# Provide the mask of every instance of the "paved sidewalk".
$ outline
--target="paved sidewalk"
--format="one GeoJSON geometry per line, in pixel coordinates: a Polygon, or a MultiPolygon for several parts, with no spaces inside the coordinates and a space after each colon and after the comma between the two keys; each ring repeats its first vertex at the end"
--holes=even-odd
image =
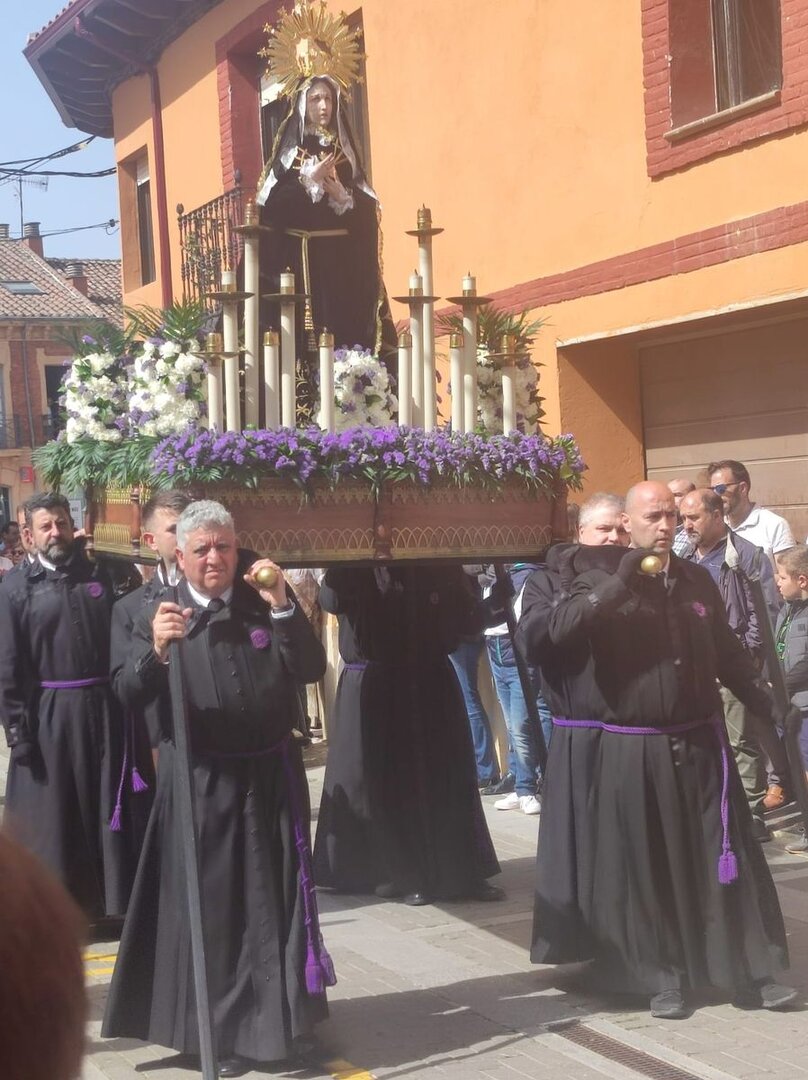
{"type": "MultiPolygon", "coordinates": [[[[574,971],[532,967],[526,958],[531,916],[533,869],[538,818],[494,810],[493,799],[485,799],[486,813],[504,872],[498,880],[508,893],[505,903],[444,904],[414,909],[369,898],[320,895],[324,932],[340,981],[330,993],[331,1017],[317,1032],[328,1054],[324,1067],[290,1074],[305,1080],[331,1076],[352,1080],[366,1077],[507,1080],[603,1080],[636,1080],[642,1076],[664,1080],[808,1077],[808,1017],[803,1009],[787,1013],[744,1012],[717,1000],[703,1002],[689,1019],[666,1023],[652,1020],[640,1002],[590,997],[574,988],[574,971]]],[[[89,1051],[82,1080],[190,1080],[200,1074],[178,1065],[173,1052],[127,1040],[100,1041],[100,1022],[117,945],[98,942],[88,949],[87,971],[92,1005],[89,1051]]],[[[788,924],[793,968],[789,981],[808,992],[808,860],[786,854],[775,841],[766,847],[788,924]]],[[[309,769],[313,806],[319,805],[322,767],[309,769]]],[[[0,787],[5,769],[5,751],[0,751],[0,787]]],[[[253,1080],[268,1073],[252,1072],[253,1080]]]]}

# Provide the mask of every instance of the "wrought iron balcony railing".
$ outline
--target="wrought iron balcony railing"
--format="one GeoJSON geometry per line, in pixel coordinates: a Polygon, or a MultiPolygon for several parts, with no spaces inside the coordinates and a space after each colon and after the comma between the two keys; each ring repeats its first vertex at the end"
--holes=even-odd
{"type": "Polygon", "coordinates": [[[223,269],[236,269],[242,254],[242,240],[234,228],[243,223],[244,192],[239,186],[204,205],[186,213],[182,204],[177,205],[181,250],[181,276],[184,300],[201,299],[206,293],[221,289],[221,273],[223,269]]]}
{"type": "Polygon", "coordinates": [[[0,450],[15,449],[19,448],[22,444],[21,427],[21,421],[19,416],[0,416],[0,450]]]}

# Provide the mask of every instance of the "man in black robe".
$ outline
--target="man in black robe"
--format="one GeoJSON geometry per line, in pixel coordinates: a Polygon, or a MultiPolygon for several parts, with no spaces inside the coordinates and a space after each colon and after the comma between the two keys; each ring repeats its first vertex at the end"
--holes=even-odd
{"type": "MultiPolygon", "coordinates": [[[[140,611],[164,596],[168,589],[176,585],[179,579],[176,551],[176,526],[179,516],[192,500],[188,494],[172,489],[157,492],[145,505],[142,512],[143,542],[158,554],[159,561],[152,578],[114,603],[112,614],[110,657],[110,672],[113,685],[126,663],[132,646],[132,635],[135,621],[140,611]]],[[[153,752],[158,750],[163,728],[157,715],[157,704],[153,703],[151,707],[141,710],[130,710],[138,740],[146,730],[153,752]]]]}
{"type": "Polygon", "coordinates": [[[408,904],[422,904],[434,899],[502,899],[504,893],[484,880],[500,871],[482,811],[469,727],[459,683],[448,658],[463,636],[483,627],[479,604],[465,586],[461,567],[423,568],[395,567],[372,569],[334,568],[327,572],[319,595],[323,610],[339,615],[339,648],[344,663],[329,731],[329,752],[315,843],[315,871],[318,884],[349,892],[373,892],[384,897],[403,896],[408,904]]]}
{"type": "Polygon", "coordinates": [[[753,833],[749,811],[728,744],[717,679],[760,716],[772,716],[771,698],[757,682],[753,665],[729,627],[721,595],[707,572],[670,554],[676,519],[672,493],[663,485],[646,481],[629,491],[623,520],[635,550],[570,548],[550,562],[559,571],[560,585],[554,593],[545,578],[527,586],[517,639],[531,661],[539,663],[555,726],[543,798],[531,958],[538,964],[595,959],[589,976],[604,989],[649,994],[654,1016],[673,1018],[686,1015],[684,994],[709,986],[722,987],[744,1003],[777,1009],[793,1001],[796,992],[774,982],[774,973],[788,964],[782,917],[771,877],[753,833]],[[662,571],[650,577],[640,571],[648,548],[658,556],[662,571]]]}
{"type": "Polygon", "coordinates": [[[76,539],[66,498],[44,493],[26,502],[26,524],[38,553],[35,562],[9,579],[0,590],[0,711],[11,753],[5,806],[16,837],[49,866],[91,918],[124,914],[139,852],[142,795],[134,798],[126,765],[123,717],[109,687],[110,616],[113,599],[111,583],[97,565],[90,562],[76,539]]]}
{"type": "MultiPolygon", "coordinates": [[[[177,588],[177,601],[156,600],[136,617],[129,661],[115,676],[115,692],[132,708],[167,694],[169,645],[181,650],[191,743],[209,990],[222,1078],[244,1075],[252,1061],[287,1059],[327,1011],[324,988],[334,982],[332,968],[320,936],[308,848],[309,808],[305,774],[292,731],[297,712],[297,683],[319,680],[325,669],[325,654],[280,574],[272,587],[259,587],[253,574],[274,564],[260,559],[243,578],[237,575],[238,554],[232,517],[219,504],[207,501],[190,504],[177,523],[178,561],[184,576],[177,588]]],[[[195,1055],[199,1047],[188,921],[182,871],[182,843],[174,796],[176,758],[171,729],[165,731],[161,745],[156,797],[112,983],[102,1035],[139,1038],[195,1055]]],[[[171,720],[169,707],[158,711],[164,722],[171,720]]]]}

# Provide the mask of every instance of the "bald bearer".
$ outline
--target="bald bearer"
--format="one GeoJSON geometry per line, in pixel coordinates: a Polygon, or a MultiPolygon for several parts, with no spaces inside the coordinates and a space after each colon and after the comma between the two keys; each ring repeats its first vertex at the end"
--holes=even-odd
{"type": "Polygon", "coordinates": [[[587,976],[596,988],[647,995],[654,1016],[677,1019],[688,1011],[688,994],[716,986],[739,1004],[781,1009],[795,999],[795,992],[777,982],[777,972],[788,964],[783,922],[771,876],[753,833],[750,813],[727,740],[717,680],[760,717],[771,718],[771,697],[758,683],[752,662],[728,624],[724,604],[709,572],[670,553],[677,520],[673,495],[665,485],[645,481],[628,492],[623,520],[632,548],[570,546],[557,557],[561,586],[553,601],[526,605],[517,634],[530,662],[541,664],[544,691],[554,719],[539,838],[531,957],[536,964],[594,960],[587,976]]]}

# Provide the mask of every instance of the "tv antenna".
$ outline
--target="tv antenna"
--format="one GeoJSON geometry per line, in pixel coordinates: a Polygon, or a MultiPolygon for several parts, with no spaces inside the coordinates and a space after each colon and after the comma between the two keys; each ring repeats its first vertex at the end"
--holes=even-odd
{"type": "Polygon", "coordinates": [[[49,177],[45,176],[30,175],[24,171],[7,174],[0,179],[0,185],[13,184],[18,188],[16,194],[19,201],[20,211],[20,235],[22,238],[25,217],[24,210],[23,187],[33,187],[43,190],[47,190],[49,177]]]}

